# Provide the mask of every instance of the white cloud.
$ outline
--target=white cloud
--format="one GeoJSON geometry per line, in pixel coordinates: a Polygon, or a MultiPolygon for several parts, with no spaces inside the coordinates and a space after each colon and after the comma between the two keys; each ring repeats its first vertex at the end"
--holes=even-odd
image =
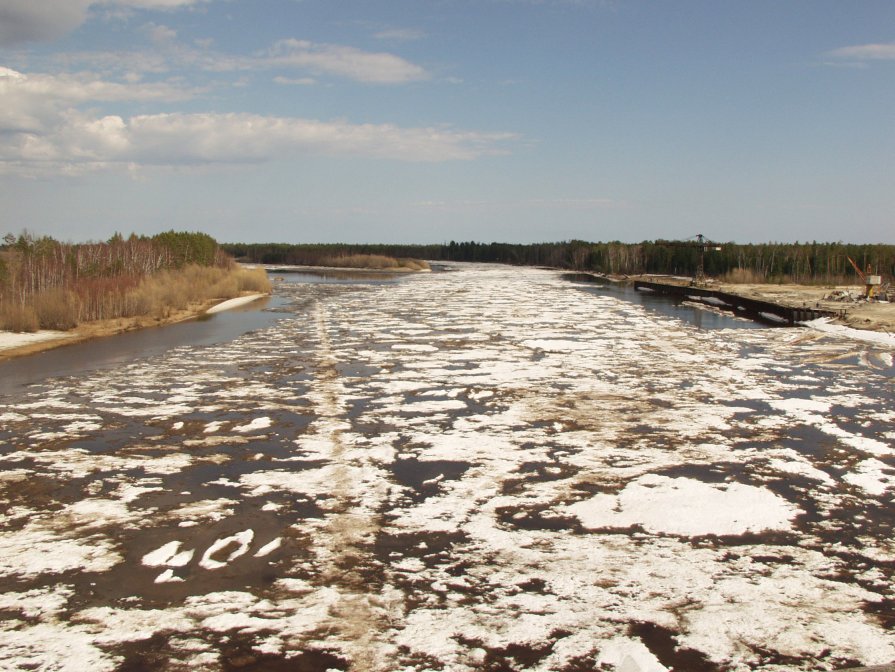
{"type": "Polygon", "coordinates": [[[203,4],[212,0],[93,0],[92,4],[111,5],[139,9],[174,9],[203,4]]]}
{"type": "Polygon", "coordinates": [[[161,163],[234,163],[257,162],[306,154],[360,155],[409,161],[441,161],[473,158],[484,151],[483,146],[495,141],[495,137],[436,128],[403,128],[381,124],[354,124],[344,121],[327,122],[297,118],[273,117],[249,114],[172,114],[134,117],[127,126],[136,158],[161,163]]]}
{"type": "Polygon", "coordinates": [[[403,28],[394,28],[392,29],[386,29],[378,32],[373,36],[377,39],[387,41],[400,42],[415,41],[423,39],[426,34],[422,31],[417,29],[403,28]]]}
{"type": "Polygon", "coordinates": [[[146,33],[154,44],[159,45],[164,45],[172,43],[176,39],[177,31],[167,26],[154,23],[148,23],[142,28],[146,33]]]}
{"type": "Polygon", "coordinates": [[[839,59],[863,61],[872,60],[895,60],[895,43],[879,43],[875,44],[868,44],[843,47],[829,52],[830,56],[839,59]]]}
{"type": "Polygon", "coordinates": [[[189,99],[192,95],[191,91],[168,83],[110,82],[83,75],[52,75],[40,74],[26,75],[7,68],[0,67],[0,134],[32,133],[40,134],[60,124],[60,120],[71,113],[80,104],[98,102],[144,101],[173,101],[189,99]]]}
{"type": "Polygon", "coordinates": [[[71,76],[27,75],[0,68],[0,171],[9,174],[54,174],[108,169],[123,165],[184,166],[257,163],[317,154],[373,157],[405,161],[432,162],[470,159],[500,150],[501,144],[514,138],[510,135],[469,132],[442,127],[404,128],[388,124],[356,124],[342,120],[330,121],[251,114],[184,113],[139,115],[130,118],[81,110],[86,103],[149,100],[172,100],[190,93],[167,84],[121,83],[71,76]]]}
{"type": "Polygon", "coordinates": [[[381,52],[367,52],[349,46],[315,43],[303,40],[288,39],[276,42],[268,57],[261,61],[269,66],[290,67],[306,69],[316,73],[334,74],[367,83],[392,84],[428,79],[429,75],[423,68],[392,54],[381,52]]]}
{"type": "Polygon", "coordinates": [[[46,102],[61,102],[74,103],[88,101],[118,101],[163,100],[168,101],[183,100],[192,97],[192,91],[166,83],[123,83],[101,80],[86,74],[63,74],[59,75],[37,74],[26,75],[7,68],[0,68],[0,96],[4,102],[4,107],[11,107],[24,100],[40,100],[46,102]]]}
{"type": "Polygon", "coordinates": [[[205,3],[211,0],[3,0],[0,4],[0,47],[35,41],[50,41],[58,38],[75,29],[85,21],[90,8],[102,6],[129,9],[168,10],[205,3]]]}
{"type": "Polygon", "coordinates": [[[280,76],[273,77],[274,82],[281,85],[291,85],[304,86],[313,85],[317,83],[315,79],[307,77],[301,78],[291,78],[280,76]]]}
{"type": "MultiPolygon", "coordinates": [[[[202,47],[198,48],[178,43],[175,31],[164,25],[148,23],[142,28],[155,47],[151,50],[120,52],[80,52],[63,54],[56,57],[70,65],[78,64],[107,73],[120,72],[148,72],[159,73],[179,69],[196,69],[207,72],[225,73],[270,70],[299,70],[315,75],[334,75],[367,84],[390,85],[428,79],[430,74],[423,68],[391,53],[365,51],[345,45],[319,44],[304,40],[290,39],[277,42],[266,52],[250,56],[225,54],[202,47]]],[[[282,84],[289,79],[294,83],[309,83],[309,78],[289,78],[281,73],[282,84]]]]}

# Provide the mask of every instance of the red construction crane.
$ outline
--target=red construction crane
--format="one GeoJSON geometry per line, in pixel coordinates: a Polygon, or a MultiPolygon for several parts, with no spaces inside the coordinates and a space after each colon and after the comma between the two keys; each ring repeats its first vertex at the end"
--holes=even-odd
{"type": "Polygon", "coordinates": [[[881,275],[873,275],[872,271],[872,267],[869,263],[866,269],[866,273],[861,271],[861,270],[854,260],[847,256],[846,257],[858,275],[865,286],[865,298],[871,299],[877,287],[881,285],[881,275]]]}

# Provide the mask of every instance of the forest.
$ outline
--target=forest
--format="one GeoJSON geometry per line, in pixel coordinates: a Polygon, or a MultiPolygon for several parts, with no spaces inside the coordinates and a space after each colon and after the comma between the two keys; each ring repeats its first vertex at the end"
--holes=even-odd
{"type": "Polygon", "coordinates": [[[117,234],[107,241],[79,244],[63,243],[48,237],[35,237],[26,232],[18,236],[7,235],[0,246],[0,329],[15,331],[34,331],[41,328],[66,330],[89,321],[145,316],[161,319],[192,304],[215,298],[229,298],[251,289],[267,291],[269,285],[263,272],[247,272],[239,268],[211,236],[201,233],[167,231],[151,237],[132,235],[127,238],[117,234]]]}
{"type": "Polygon", "coordinates": [[[265,264],[323,265],[326,258],[358,254],[372,254],[440,261],[492,262],[519,265],[542,266],[610,274],[633,275],[645,273],[695,276],[702,255],[707,276],[733,282],[751,282],[817,284],[841,284],[857,282],[857,275],[850,263],[849,257],[863,270],[870,266],[874,272],[890,279],[895,273],[895,245],[828,243],[766,243],[762,244],[706,243],[704,247],[695,241],[647,241],[633,244],[617,242],[597,243],[574,240],[566,242],[527,244],[456,242],[435,245],[279,244],[223,244],[222,248],[239,260],[265,264]]]}
{"type": "Polygon", "coordinates": [[[488,262],[558,268],[618,275],[659,274],[694,276],[702,258],[707,276],[730,282],[841,284],[861,282],[850,261],[890,282],[895,274],[895,245],[828,243],[779,243],[749,244],[659,240],[637,243],[572,241],[534,244],[455,242],[434,245],[237,243],[220,244],[207,234],[169,231],[152,236],[115,235],[107,241],[75,244],[27,234],[5,236],[0,247],[0,330],[33,331],[40,328],[69,329],[85,321],[148,315],[162,320],[173,312],[212,298],[229,298],[245,291],[269,291],[266,275],[259,269],[254,272],[239,269],[233,260],[263,264],[342,266],[355,264],[357,258],[398,260],[407,268],[423,267],[407,260],[488,262]]]}

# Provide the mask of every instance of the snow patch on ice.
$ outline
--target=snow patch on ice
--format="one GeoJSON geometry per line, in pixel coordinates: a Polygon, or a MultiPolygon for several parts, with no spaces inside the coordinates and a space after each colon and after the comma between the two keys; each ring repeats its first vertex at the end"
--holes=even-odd
{"type": "Polygon", "coordinates": [[[0,575],[32,577],[47,573],[57,574],[68,571],[76,570],[86,572],[105,572],[123,560],[111,541],[99,536],[85,536],[74,539],[59,535],[47,529],[42,529],[39,523],[32,523],[21,531],[7,532],[0,532],[0,575]]]}
{"type": "Polygon", "coordinates": [[[769,530],[790,530],[792,518],[803,512],[784,499],[768,490],[738,483],[722,484],[710,484],[687,478],[674,478],[648,474],[629,484],[617,495],[599,494],[592,498],[566,507],[568,512],[578,517],[584,527],[589,529],[622,528],[639,525],[649,532],[689,536],[708,535],[738,535],[769,530]]]}
{"type": "Polygon", "coordinates": [[[664,667],[641,641],[622,637],[616,637],[601,645],[599,655],[596,660],[597,666],[612,665],[617,672],[667,672],[668,668],[664,667]]]}
{"type": "Polygon", "coordinates": [[[883,495],[887,490],[895,488],[895,468],[879,460],[871,458],[858,462],[853,471],[844,475],[843,480],[862,489],[869,494],[875,496],[883,495]]]}
{"type": "Polygon", "coordinates": [[[392,349],[398,351],[403,351],[425,353],[429,353],[438,351],[438,348],[434,346],[426,344],[421,344],[407,343],[405,344],[396,344],[392,345],[392,349]]]}

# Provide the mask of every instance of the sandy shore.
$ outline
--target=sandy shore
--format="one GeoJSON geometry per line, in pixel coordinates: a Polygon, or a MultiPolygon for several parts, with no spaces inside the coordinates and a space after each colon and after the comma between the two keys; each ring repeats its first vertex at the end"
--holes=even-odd
{"type": "Polygon", "coordinates": [[[33,333],[20,333],[0,331],[0,351],[15,349],[58,340],[72,338],[72,333],[58,331],[44,330],[33,333]]]}
{"type": "Polygon", "coordinates": [[[856,329],[868,330],[890,334],[895,334],[895,303],[857,300],[849,300],[841,301],[827,298],[835,294],[846,293],[859,298],[864,292],[863,286],[827,286],[736,284],[719,283],[715,288],[721,291],[745,297],[773,302],[782,305],[796,307],[811,307],[834,311],[845,311],[844,317],[836,321],[839,324],[856,329]]]}
{"type": "Polygon", "coordinates": [[[268,295],[255,293],[221,302],[208,302],[194,305],[187,309],[175,311],[166,318],[138,317],[96,321],[85,323],[68,332],[44,330],[33,333],[17,333],[0,331],[0,361],[19,356],[31,354],[90,339],[104,337],[144,328],[162,326],[192,319],[204,313],[214,313],[236,308],[268,295]]]}

